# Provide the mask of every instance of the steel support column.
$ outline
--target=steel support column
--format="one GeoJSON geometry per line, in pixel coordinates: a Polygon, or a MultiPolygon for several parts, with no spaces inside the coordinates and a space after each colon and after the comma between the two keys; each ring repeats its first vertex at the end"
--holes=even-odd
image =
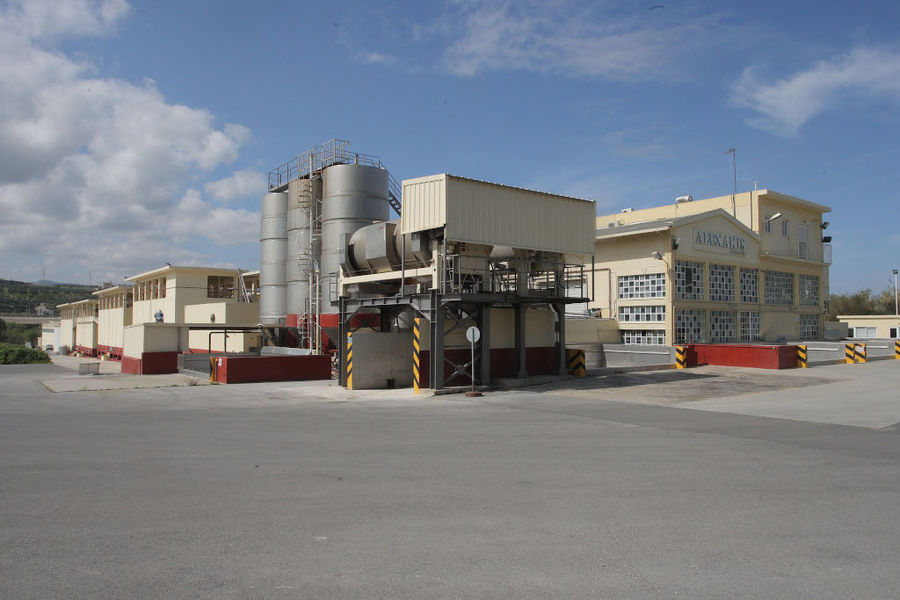
{"type": "Polygon", "coordinates": [[[479,368],[481,385],[485,386],[490,385],[491,379],[491,363],[490,356],[491,352],[490,335],[490,318],[491,306],[487,304],[481,304],[478,308],[479,317],[480,341],[480,347],[479,368]]]}
{"type": "Polygon", "coordinates": [[[515,315],[515,347],[517,358],[517,378],[524,378],[528,376],[526,360],[526,315],[527,305],[523,303],[519,302],[514,305],[515,315]]]}
{"type": "Polygon", "coordinates": [[[557,316],[557,321],[556,326],[557,332],[556,349],[557,371],[559,375],[565,375],[568,373],[566,355],[566,337],[565,304],[553,304],[553,309],[557,316]]]}
{"type": "Polygon", "coordinates": [[[434,300],[433,305],[433,317],[431,323],[431,346],[430,350],[431,376],[431,387],[436,390],[443,389],[444,385],[444,308],[441,302],[441,295],[435,291],[433,295],[434,300]]]}

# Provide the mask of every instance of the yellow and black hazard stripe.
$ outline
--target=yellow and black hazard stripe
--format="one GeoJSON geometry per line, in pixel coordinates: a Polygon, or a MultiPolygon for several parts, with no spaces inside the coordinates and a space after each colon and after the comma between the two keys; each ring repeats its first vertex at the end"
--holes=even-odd
{"type": "Polygon", "coordinates": [[[346,371],[347,375],[347,389],[353,389],[352,366],[352,333],[347,332],[347,367],[346,371]]]}
{"type": "Polygon", "coordinates": [[[683,369],[687,367],[686,360],[686,355],[687,347],[678,345],[675,347],[676,369],[683,369]]]}
{"type": "Polygon", "coordinates": [[[894,358],[900,360],[900,341],[895,341],[894,348],[894,358]]]}
{"type": "Polygon", "coordinates": [[[415,318],[413,326],[413,385],[415,394],[420,392],[420,348],[421,344],[420,339],[420,334],[421,318],[415,318]]]}
{"type": "Polygon", "coordinates": [[[858,363],[867,363],[867,351],[865,342],[860,344],[856,344],[854,349],[855,355],[855,361],[858,363]]]}
{"type": "Polygon", "coordinates": [[[798,345],[796,353],[797,355],[797,368],[808,368],[808,354],[806,345],[798,345]]]}
{"type": "Polygon", "coordinates": [[[569,374],[578,377],[586,377],[586,369],[585,354],[584,350],[576,349],[566,349],[567,361],[567,369],[569,374]]]}
{"type": "Polygon", "coordinates": [[[855,359],[855,344],[849,343],[851,344],[845,344],[845,364],[855,364],[856,360],[855,359]]]}

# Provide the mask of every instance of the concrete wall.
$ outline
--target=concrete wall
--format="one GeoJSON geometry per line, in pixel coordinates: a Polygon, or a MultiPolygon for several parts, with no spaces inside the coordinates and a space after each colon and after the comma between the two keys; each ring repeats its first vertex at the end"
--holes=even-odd
{"type": "MultiPolygon", "coordinates": [[[[190,305],[184,307],[184,322],[201,325],[244,326],[253,326],[259,323],[259,304],[251,303],[228,301],[190,305]]],[[[228,352],[246,352],[261,345],[259,333],[254,332],[228,333],[227,348],[228,352]]],[[[209,331],[203,330],[194,330],[189,333],[189,347],[196,351],[208,351],[210,347],[210,340],[209,331]]],[[[224,334],[216,333],[211,338],[213,352],[225,352],[226,346],[224,334]]]]}
{"type": "Polygon", "coordinates": [[[139,359],[145,353],[174,352],[184,351],[187,346],[187,330],[174,324],[158,323],[141,323],[125,327],[124,334],[123,355],[139,359]]]}
{"type": "Polygon", "coordinates": [[[412,334],[403,332],[375,333],[358,332],[353,334],[353,389],[382,389],[390,387],[411,387],[413,358],[412,334]]]}
{"type": "Polygon", "coordinates": [[[118,348],[122,348],[124,343],[124,327],[131,324],[131,307],[118,307],[116,308],[109,308],[100,310],[98,316],[98,337],[97,341],[99,345],[118,348]]]}
{"type": "Polygon", "coordinates": [[[59,341],[60,347],[65,346],[69,347],[70,349],[74,347],[75,343],[75,323],[73,318],[62,318],[60,324],[60,337],[59,341]]]}
{"type": "Polygon", "coordinates": [[[618,344],[621,339],[617,320],[611,319],[588,318],[590,319],[566,319],[566,346],[577,348],[579,344],[590,344],[605,343],[618,344]]]}
{"type": "Polygon", "coordinates": [[[75,345],[78,346],[91,349],[96,349],[97,345],[97,323],[95,319],[90,318],[88,319],[79,319],[76,323],[76,334],[75,345]]]}

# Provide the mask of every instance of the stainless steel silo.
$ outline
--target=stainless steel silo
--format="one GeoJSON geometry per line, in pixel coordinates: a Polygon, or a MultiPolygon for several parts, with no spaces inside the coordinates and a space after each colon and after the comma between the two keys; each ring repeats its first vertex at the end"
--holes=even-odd
{"type": "Polygon", "coordinates": [[[286,273],[287,251],[287,218],[288,194],[284,192],[273,192],[263,196],[261,204],[261,217],[260,240],[261,251],[260,270],[260,323],[264,325],[284,325],[286,316],[286,273]]]}
{"type": "MultiPolygon", "coordinates": [[[[344,248],[346,236],[367,225],[389,219],[388,190],[388,175],[386,170],[377,167],[361,165],[333,165],[324,170],[323,178],[322,227],[322,241],[320,273],[322,296],[321,313],[326,314],[337,313],[337,307],[331,304],[333,294],[344,248]]],[[[323,325],[327,325],[324,318],[323,325]]]]}
{"type": "Polygon", "coordinates": [[[293,327],[298,325],[298,315],[306,313],[309,308],[309,291],[311,271],[319,260],[320,245],[317,241],[313,247],[310,238],[310,223],[318,217],[316,199],[321,198],[321,180],[314,179],[310,188],[310,179],[296,179],[289,182],[288,189],[287,230],[287,253],[286,274],[287,290],[286,299],[287,317],[286,324],[293,327]]]}

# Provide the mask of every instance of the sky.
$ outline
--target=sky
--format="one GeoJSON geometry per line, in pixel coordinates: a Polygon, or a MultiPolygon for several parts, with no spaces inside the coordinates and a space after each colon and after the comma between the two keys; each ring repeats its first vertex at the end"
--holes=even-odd
{"type": "Polygon", "coordinates": [[[733,187],[731,155],[724,152],[735,147],[737,189],[767,188],[832,207],[828,234],[833,236],[832,292],[893,286],[891,270],[900,265],[900,174],[900,2],[615,2],[454,0],[446,2],[301,2],[202,0],[0,0],[0,277],[29,281],[87,282],[116,281],[167,263],[258,269],[259,206],[268,171],[330,138],[348,139],[355,151],[378,155],[396,179],[446,173],[596,200],[598,214],[665,204],[684,194],[700,198],[729,194],[733,187]]]}

